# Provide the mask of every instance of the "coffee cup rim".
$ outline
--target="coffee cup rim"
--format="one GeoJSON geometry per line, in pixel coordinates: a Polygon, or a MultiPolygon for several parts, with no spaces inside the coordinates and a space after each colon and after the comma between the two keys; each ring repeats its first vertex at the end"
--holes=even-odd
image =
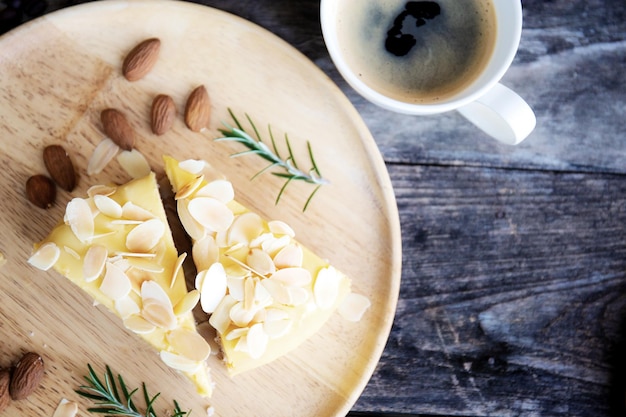
{"type": "Polygon", "coordinates": [[[506,36],[497,35],[491,57],[481,74],[469,85],[465,89],[454,96],[435,103],[414,103],[398,100],[384,95],[370,87],[359,78],[346,62],[341,51],[336,29],[337,23],[336,16],[339,0],[320,0],[320,19],[323,37],[331,58],[337,69],[347,83],[362,96],[371,102],[385,109],[404,114],[423,115],[435,114],[455,110],[477,99],[491,89],[504,75],[513,61],[518,49],[522,30],[522,9],[520,0],[505,1],[501,0],[493,0],[496,17],[497,30],[501,30],[502,24],[506,22],[506,36]]]}

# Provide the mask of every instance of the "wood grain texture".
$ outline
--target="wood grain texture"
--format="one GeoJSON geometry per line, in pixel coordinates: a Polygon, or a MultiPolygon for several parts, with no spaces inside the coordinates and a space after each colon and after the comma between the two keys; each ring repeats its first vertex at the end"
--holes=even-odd
{"type": "Polygon", "coordinates": [[[163,409],[175,399],[198,415],[210,403],[220,415],[282,415],[341,416],[349,410],[365,386],[381,354],[391,326],[397,300],[401,266],[400,227],[391,182],[373,138],[349,101],[321,71],[291,46],[258,26],[221,11],[187,3],[145,1],[94,2],[42,17],[4,36],[0,41],[0,130],[3,144],[0,159],[6,168],[0,188],[6,197],[0,223],[5,241],[0,247],[9,262],[0,270],[0,291],[3,295],[1,337],[7,341],[1,352],[7,360],[25,350],[40,351],[48,366],[41,390],[28,402],[14,402],[6,413],[50,415],[61,397],[78,398],[73,394],[89,364],[103,371],[106,363],[126,376],[133,387],[145,381],[153,392],[163,392],[163,409]],[[281,360],[231,379],[218,357],[209,359],[218,388],[209,403],[195,394],[191,384],[160,361],[157,352],[123,327],[121,322],[56,273],[37,271],[26,263],[34,243],[42,239],[63,215],[65,204],[74,196],[84,196],[91,185],[131,179],[115,160],[101,173],[88,177],[85,167],[96,145],[104,138],[99,113],[110,106],[123,112],[136,132],[135,147],[147,158],[155,173],[163,175],[163,153],[179,159],[205,158],[232,181],[238,200],[267,218],[284,220],[296,230],[298,240],[353,278],[353,291],[367,295],[373,304],[362,321],[352,324],[336,316],[317,334],[281,360]],[[274,203],[283,181],[267,173],[253,181],[249,179],[266,164],[255,156],[230,159],[230,154],[243,150],[235,144],[215,142],[222,121],[229,121],[229,107],[243,120],[247,112],[264,134],[271,123],[279,148],[286,152],[282,138],[287,132],[296,161],[308,161],[307,139],[311,142],[319,168],[332,183],[318,192],[305,213],[301,210],[310,190],[305,183],[291,184],[278,205],[274,203]],[[45,146],[58,142],[68,150],[80,174],[78,186],[73,193],[61,192],[56,205],[46,212],[32,206],[24,196],[24,181],[34,173],[45,173],[42,155],[45,146]],[[211,99],[211,128],[198,134],[190,131],[180,117],[168,133],[158,137],[150,132],[150,109],[153,96],[167,92],[181,108],[187,96],[198,85],[206,85],[211,99]],[[162,42],[158,65],[141,80],[130,84],[120,73],[124,55],[141,40],[158,35],[162,42]]]}

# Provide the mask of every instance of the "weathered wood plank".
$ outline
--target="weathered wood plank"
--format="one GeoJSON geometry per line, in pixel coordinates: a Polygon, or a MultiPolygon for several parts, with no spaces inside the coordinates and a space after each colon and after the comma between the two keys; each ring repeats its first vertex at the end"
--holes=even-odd
{"type": "Polygon", "coordinates": [[[626,314],[626,247],[622,238],[626,233],[626,182],[624,176],[541,172],[459,167],[390,165],[403,228],[404,262],[401,295],[394,328],[379,367],[355,408],[442,414],[482,415],[609,416],[612,389],[619,393],[616,355],[626,314]]]}

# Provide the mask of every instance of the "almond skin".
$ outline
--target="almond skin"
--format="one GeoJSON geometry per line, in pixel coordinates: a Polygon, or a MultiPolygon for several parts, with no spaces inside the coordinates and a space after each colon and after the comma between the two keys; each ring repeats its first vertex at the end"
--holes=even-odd
{"type": "Polygon", "coordinates": [[[129,151],[133,149],[135,140],[135,132],[123,113],[116,109],[109,108],[102,111],[101,116],[101,120],[105,134],[122,149],[129,151]]]}
{"type": "Polygon", "coordinates": [[[150,72],[156,63],[158,58],[161,43],[158,38],[151,38],[143,41],[136,46],[128,53],[123,62],[122,71],[125,78],[130,81],[135,81],[140,79],[150,72]]]}
{"type": "Polygon", "coordinates": [[[63,147],[59,145],[48,145],[43,152],[43,159],[46,167],[50,175],[57,185],[70,193],[76,186],[76,173],[72,162],[69,156],[63,147]]]}
{"type": "Polygon", "coordinates": [[[23,356],[15,366],[11,378],[9,387],[10,395],[13,400],[20,400],[25,398],[32,394],[39,385],[44,375],[44,362],[40,355],[34,352],[28,352],[23,356]]]}
{"type": "Polygon", "coordinates": [[[11,375],[9,369],[0,369],[0,414],[10,403],[11,399],[9,390],[11,375]]]}
{"type": "Polygon", "coordinates": [[[56,185],[52,179],[42,174],[38,174],[30,177],[26,183],[26,194],[29,201],[33,204],[40,208],[47,209],[51,207],[55,201],[56,197],[56,185]]]}
{"type": "Polygon", "coordinates": [[[151,113],[151,124],[152,132],[157,135],[161,135],[168,131],[172,126],[176,117],[176,107],[173,100],[169,95],[161,94],[155,97],[152,104],[151,113]]]}
{"type": "Polygon", "coordinates": [[[185,122],[189,129],[195,132],[198,132],[207,127],[209,123],[211,112],[209,95],[205,87],[202,85],[194,89],[188,98],[186,104],[184,117],[185,122]]]}

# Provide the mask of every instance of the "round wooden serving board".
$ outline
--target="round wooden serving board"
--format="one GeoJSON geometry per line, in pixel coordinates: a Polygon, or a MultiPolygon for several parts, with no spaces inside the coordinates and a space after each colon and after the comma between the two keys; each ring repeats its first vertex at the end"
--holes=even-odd
{"type": "Polygon", "coordinates": [[[162,392],[156,410],[170,409],[174,399],[200,417],[211,403],[219,416],[343,416],[355,402],[376,367],[390,331],[399,290],[401,255],[399,219],[390,179],[374,141],[361,118],[340,90],[310,61],[279,38],[250,22],[220,11],[188,2],[152,1],[101,1],[66,9],[38,19],[0,38],[0,189],[2,196],[0,249],[9,261],[0,268],[0,339],[0,366],[10,366],[24,351],[35,350],[45,358],[46,372],[41,388],[28,399],[13,403],[5,414],[50,416],[62,397],[79,402],[83,417],[89,404],[73,392],[82,382],[89,363],[102,374],[107,363],[134,388],[145,382],[152,393],[162,392]],[[119,320],[54,271],[40,272],[26,264],[34,242],[41,240],[63,215],[65,205],[72,196],[84,196],[90,185],[130,180],[115,159],[100,175],[86,175],[87,162],[103,135],[99,118],[101,110],[109,106],[123,110],[138,133],[136,148],[146,156],[157,175],[163,175],[162,154],[169,154],[180,159],[207,159],[234,183],[236,199],[267,218],[287,221],[295,230],[297,239],[353,278],[353,291],[367,295],[373,304],[360,322],[351,324],[336,314],[320,332],[287,356],[251,372],[230,379],[218,358],[210,359],[217,387],[211,400],[200,398],[186,378],[162,364],[156,351],[123,327],[119,320]],[[214,141],[223,121],[229,121],[228,107],[244,121],[247,112],[265,137],[270,124],[280,147],[287,132],[297,161],[308,164],[306,141],[310,140],[320,172],[332,182],[317,193],[306,212],[301,209],[312,188],[306,183],[291,183],[277,206],[275,200],[283,181],[267,172],[251,181],[251,177],[266,165],[258,156],[228,157],[242,149],[240,144],[214,141]],[[79,186],[71,193],[60,191],[55,205],[47,211],[35,207],[25,198],[25,182],[31,174],[46,173],[41,154],[48,144],[63,144],[79,172],[79,186]],[[120,65],[127,52],[141,40],[157,36],[163,41],[158,64],[144,79],[131,83],[121,76],[120,65]],[[187,95],[198,85],[205,84],[212,101],[211,129],[197,134],[186,129],[181,116],[187,95]],[[162,137],[151,134],[148,121],[152,98],[161,92],[175,99],[179,115],[172,130],[162,137]]]}

